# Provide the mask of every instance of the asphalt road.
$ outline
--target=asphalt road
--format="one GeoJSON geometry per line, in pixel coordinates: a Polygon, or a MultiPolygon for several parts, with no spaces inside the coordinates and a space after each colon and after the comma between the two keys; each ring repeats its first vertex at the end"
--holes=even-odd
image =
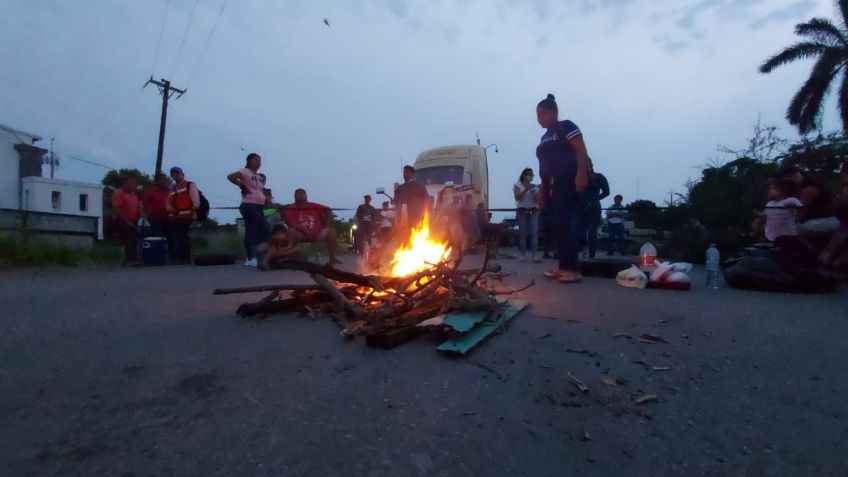
{"type": "MultiPolygon", "coordinates": [[[[0,475],[411,475],[629,475],[725,475],[848,476],[848,294],[799,296],[730,290],[683,292],[619,289],[612,280],[590,279],[576,286],[543,281],[521,295],[533,306],[467,358],[450,358],[435,351],[438,339],[426,336],[392,351],[369,349],[362,340],[344,341],[335,323],[290,315],[259,322],[239,320],[232,313],[240,302],[260,296],[211,296],[213,287],[308,281],[290,272],[262,272],[241,266],[199,268],[187,266],[151,269],[0,271],[0,475]],[[660,335],[667,343],[642,343],[641,334],[660,335]],[[569,376],[581,380],[590,390],[581,393],[569,376]],[[645,395],[656,395],[657,402],[635,403],[645,395]]],[[[505,268],[519,273],[508,282],[516,286],[541,273],[542,266],[503,261],[505,268]]]]}

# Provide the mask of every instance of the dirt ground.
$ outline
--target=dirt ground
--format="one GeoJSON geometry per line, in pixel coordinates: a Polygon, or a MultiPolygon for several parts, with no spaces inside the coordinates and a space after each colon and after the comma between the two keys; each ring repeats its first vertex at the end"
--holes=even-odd
{"type": "MultiPolygon", "coordinates": [[[[463,359],[436,352],[437,337],[424,337],[394,350],[370,349],[361,339],[346,342],[333,322],[285,314],[268,321],[239,320],[233,313],[238,304],[259,295],[211,296],[214,287],[280,283],[307,283],[308,278],[292,272],[263,272],[241,266],[82,270],[50,269],[0,272],[0,473],[4,475],[411,475],[630,475],[725,475],[848,476],[848,293],[802,296],[695,288],[692,292],[621,289],[608,279],[589,279],[577,286],[544,281],[519,295],[533,304],[509,328],[463,359]],[[641,334],[659,335],[667,343],[643,343],[641,334]],[[588,393],[576,389],[574,377],[587,385],[588,393]],[[635,402],[652,394],[656,402],[635,402]]],[[[545,267],[502,260],[503,267],[518,273],[508,283],[518,287],[545,267]]]]}

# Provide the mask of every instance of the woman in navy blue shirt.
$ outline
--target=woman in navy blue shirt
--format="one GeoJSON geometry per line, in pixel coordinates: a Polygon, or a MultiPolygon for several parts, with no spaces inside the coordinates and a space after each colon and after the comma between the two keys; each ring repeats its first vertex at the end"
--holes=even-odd
{"type": "Polygon", "coordinates": [[[541,127],[546,129],[536,150],[541,180],[540,193],[538,197],[540,205],[550,213],[552,229],[557,249],[559,264],[557,269],[546,271],[544,276],[566,283],[575,283],[581,280],[578,257],[581,231],[580,196],[587,188],[589,179],[588,154],[580,129],[570,120],[559,121],[558,106],[553,95],[549,94],[537,106],[537,119],[541,127]]]}

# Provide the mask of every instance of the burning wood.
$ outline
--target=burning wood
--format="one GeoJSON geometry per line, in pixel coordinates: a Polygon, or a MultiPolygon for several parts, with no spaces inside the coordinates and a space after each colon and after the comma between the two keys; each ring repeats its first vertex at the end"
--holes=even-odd
{"type": "Polygon", "coordinates": [[[497,312],[503,305],[494,296],[516,292],[493,289],[493,282],[502,280],[503,275],[499,266],[489,264],[487,250],[483,266],[478,269],[459,269],[463,255],[451,256],[451,250],[447,243],[432,240],[426,221],[421,228],[412,230],[408,243],[397,248],[385,275],[361,275],[303,261],[292,260],[281,264],[282,268],[307,272],[316,285],[270,285],[237,289],[217,289],[216,294],[268,291],[272,293],[258,302],[241,304],[236,312],[241,317],[261,317],[273,313],[322,311],[339,322],[346,336],[371,336],[408,330],[412,332],[422,322],[451,312],[470,311],[497,312]]]}

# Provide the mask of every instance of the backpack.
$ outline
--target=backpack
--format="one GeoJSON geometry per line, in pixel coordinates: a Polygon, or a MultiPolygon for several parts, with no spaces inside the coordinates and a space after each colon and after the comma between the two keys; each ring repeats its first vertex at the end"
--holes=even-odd
{"type": "Polygon", "coordinates": [[[196,220],[199,222],[203,222],[208,218],[210,210],[210,204],[208,200],[200,190],[196,183],[190,182],[190,186],[194,185],[198,192],[200,204],[196,210],[196,220]]]}
{"type": "Polygon", "coordinates": [[[198,189],[199,198],[200,202],[199,206],[196,211],[197,221],[202,222],[208,218],[210,210],[210,204],[209,202],[202,192],[198,189]]]}

